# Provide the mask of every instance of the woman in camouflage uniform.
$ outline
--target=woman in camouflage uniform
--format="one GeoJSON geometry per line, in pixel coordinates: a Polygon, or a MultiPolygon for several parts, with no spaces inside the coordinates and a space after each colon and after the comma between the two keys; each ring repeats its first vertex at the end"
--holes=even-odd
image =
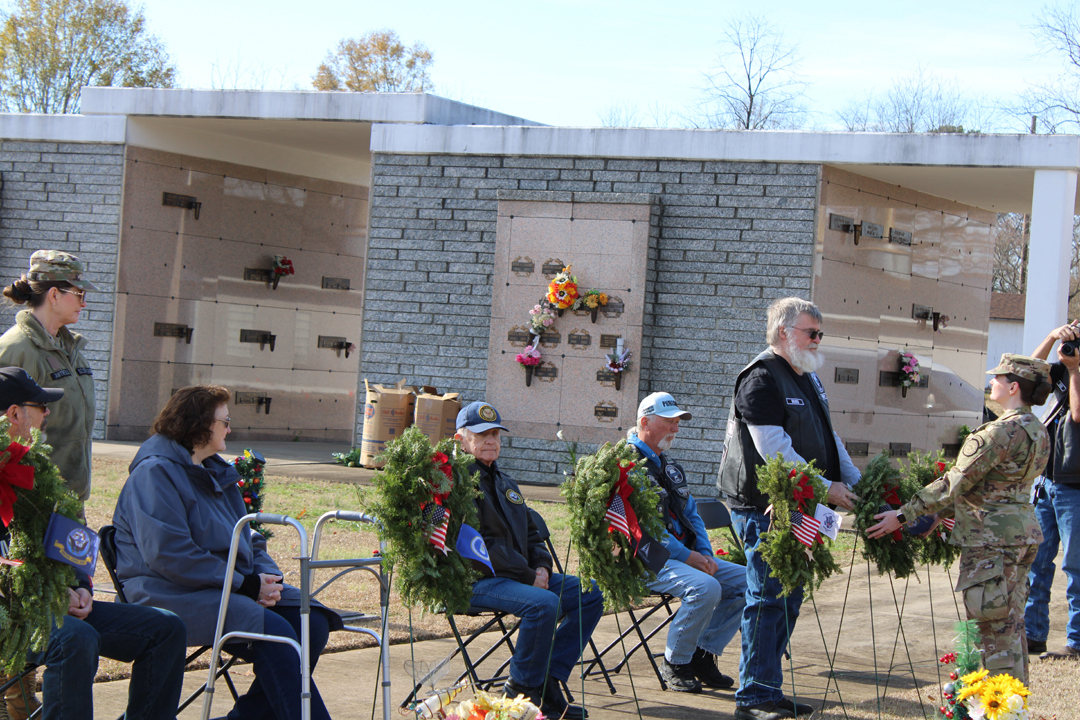
{"type": "Polygon", "coordinates": [[[951,542],[962,547],[957,591],[962,593],[968,618],[977,621],[984,667],[992,673],[1008,673],[1027,684],[1028,657],[1024,625],[1024,611],[1028,590],[1028,572],[1043,536],[1030,500],[1033,482],[1043,471],[1049,456],[1048,434],[1029,406],[1045,402],[1050,392],[1049,365],[1045,361],[1007,353],[990,373],[991,398],[1007,412],[969,435],[952,470],[923,489],[898,510],[875,515],[880,522],[867,530],[868,537],[880,538],[922,515],[937,514],[956,517],[951,542]]]}

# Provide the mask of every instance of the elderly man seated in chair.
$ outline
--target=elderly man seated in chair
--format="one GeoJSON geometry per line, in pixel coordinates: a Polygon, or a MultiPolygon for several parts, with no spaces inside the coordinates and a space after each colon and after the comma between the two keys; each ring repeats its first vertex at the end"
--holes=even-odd
{"type": "MultiPolygon", "coordinates": [[[[48,666],[43,675],[43,720],[58,720],[93,717],[93,685],[100,656],[133,663],[125,717],[129,719],[160,720],[175,718],[182,686],[186,644],[186,630],[182,621],[173,613],[155,608],[93,601],[90,580],[83,572],[76,570],[78,586],[71,589],[68,613],[61,628],[53,628],[45,649],[39,653],[29,653],[28,662],[48,666]]],[[[48,405],[62,399],[63,389],[42,389],[21,367],[0,368],[0,407],[10,424],[8,430],[12,441],[29,444],[32,429],[44,429],[50,411],[48,405]]],[[[38,703],[32,696],[32,682],[26,687],[12,686],[29,694],[20,704],[28,710],[38,703]]]]}
{"type": "Polygon", "coordinates": [[[493,570],[476,563],[484,577],[473,585],[472,605],[477,608],[508,612],[522,619],[504,693],[511,698],[522,694],[538,706],[546,717],[583,720],[588,714],[581,706],[569,705],[558,683],[566,681],[603,612],[602,593],[594,586],[583,594],[578,577],[552,573],[552,560],[526,506],[516,481],[500,470],[497,464],[501,449],[500,432],[506,431],[495,408],[484,402],[473,402],[458,413],[456,439],[476,460],[469,472],[479,472],[481,496],[476,500],[481,533],[487,548],[493,570]]]}
{"type": "Polygon", "coordinates": [[[672,691],[700,693],[703,685],[715,689],[728,689],[734,685],[734,679],[721,673],[715,661],[739,629],[745,603],[746,567],[724,561],[716,561],[704,523],[696,510],[696,503],[681,465],[667,454],[679,430],[680,422],[692,420],[691,413],[681,410],[670,393],[658,392],[645,397],[639,404],[636,427],[628,431],[628,439],[645,463],[646,472],[661,494],[660,510],[666,531],[660,540],[671,555],[650,586],[653,591],[667,593],[680,598],[681,605],[670,626],[661,673],[672,691]]]}

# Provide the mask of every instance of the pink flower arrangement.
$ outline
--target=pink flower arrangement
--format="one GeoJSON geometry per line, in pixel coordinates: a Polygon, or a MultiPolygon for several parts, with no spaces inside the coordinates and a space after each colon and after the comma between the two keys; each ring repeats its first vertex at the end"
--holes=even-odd
{"type": "Polygon", "coordinates": [[[516,361],[523,366],[529,367],[539,365],[541,362],[541,354],[535,346],[529,345],[524,348],[522,353],[516,355],[516,361]]]}
{"type": "Polygon", "coordinates": [[[606,355],[607,363],[607,367],[611,372],[620,373],[629,367],[630,363],[630,358],[632,354],[630,350],[625,350],[620,353],[617,351],[606,355]]]}
{"type": "Polygon", "coordinates": [[[916,357],[911,353],[905,350],[899,352],[901,382],[901,387],[908,388],[913,387],[919,383],[921,379],[919,371],[920,366],[916,357]]]}
{"type": "Polygon", "coordinates": [[[551,327],[555,323],[556,313],[550,306],[537,304],[529,311],[530,317],[529,321],[531,330],[534,335],[538,335],[542,334],[544,330],[551,327]]]}

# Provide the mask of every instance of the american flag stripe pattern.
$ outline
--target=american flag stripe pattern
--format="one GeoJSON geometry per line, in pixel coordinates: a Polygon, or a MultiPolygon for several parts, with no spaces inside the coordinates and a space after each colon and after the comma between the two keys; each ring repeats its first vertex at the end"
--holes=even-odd
{"type": "Polygon", "coordinates": [[[798,511],[791,511],[790,517],[792,530],[793,533],[800,542],[810,548],[817,538],[820,522],[816,519],[806,515],[798,511]]]}
{"type": "Polygon", "coordinates": [[[943,519],[942,524],[947,530],[951,532],[955,525],[955,519],[950,518],[948,519],[943,519]]]}
{"type": "Polygon", "coordinates": [[[424,524],[431,523],[431,529],[427,535],[428,541],[444,554],[449,554],[446,545],[446,536],[450,514],[448,509],[433,502],[427,504],[423,511],[424,524]]]}
{"type": "Polygon", "coordinates": [[[627,521],[624,503],[622,497],[616,493],[609,504],[607,511],[605,515],[605,519],[609,524],[609,532],[612,528],[625,535],[629,539],[631,538],[627,521]]]}

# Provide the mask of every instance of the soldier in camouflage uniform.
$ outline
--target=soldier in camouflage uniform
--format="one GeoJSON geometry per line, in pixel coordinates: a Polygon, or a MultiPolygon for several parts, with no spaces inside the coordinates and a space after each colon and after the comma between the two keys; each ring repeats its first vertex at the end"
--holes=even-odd
{"type": "Polygon", "coordinates": [[[994,674],[1005,672],[1027,683],[1028,659],[1024,626],[1024,611],[1028,590],[1027,575],[1043,536],[1030,500],[1033,483],[1043,471],[1049,457],[1049,437],[1043,425],[1030,410],[1030,405],[1044,403],[1050,391],[1049,366],[1044,360],[1005,353],[998,366],[991,370],[991,398],[1007,410],[999,419],[983,425],[969,435],[952,470],[925,488],[899,509],[874,516],[881,521],[866,531],[871,538],[881,537],[920,515],[937,514],[956,517],[950,543],[963,547],[956,590],[962,593],[968,619],[977,620],[984,667],[994,674]]]}

